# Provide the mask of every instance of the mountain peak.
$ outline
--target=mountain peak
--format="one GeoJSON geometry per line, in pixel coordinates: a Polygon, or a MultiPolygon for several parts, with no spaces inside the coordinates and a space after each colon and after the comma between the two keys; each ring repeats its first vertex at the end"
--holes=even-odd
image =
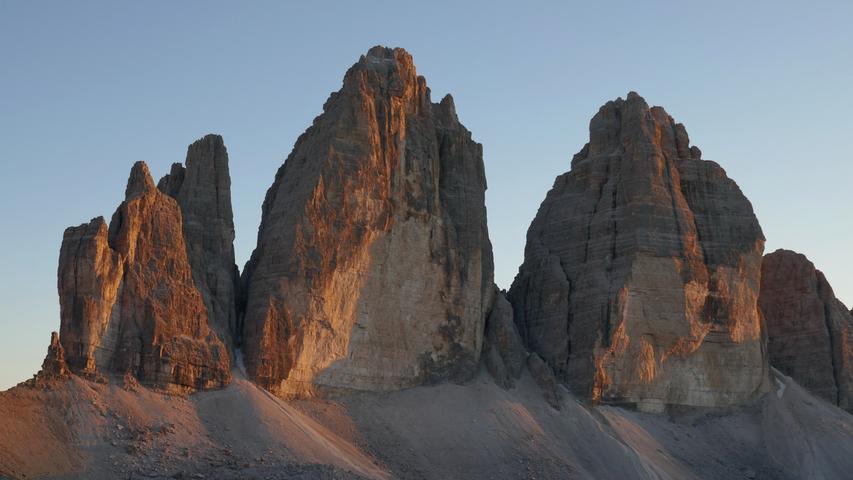
{"type": "Polygon", "coordinates": [[[132,168],[129,176],[125,193],[126,201],[134,197],[152,190],[157,189],[147,165],[144,161],[137,161],[132,168]]]}

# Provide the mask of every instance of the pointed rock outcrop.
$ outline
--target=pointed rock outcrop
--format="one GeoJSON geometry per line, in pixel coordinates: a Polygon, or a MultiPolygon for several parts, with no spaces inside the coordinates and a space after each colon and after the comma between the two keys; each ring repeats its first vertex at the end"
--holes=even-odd
{"type": "Polygon", "coordinates": [[[147,166],[137,161],[131,172],[126,191],[126,198],[115,212],[109,226],[99,217],[86,224],[66,230],[61,248],[58,275],[61,323],[60,339],[70,368],[78,373],[94,376],[111,373],[130,373],[143,383],[170,390],[186,391],[223,386],[230,381],[229,359],[224,343],[208,326],[208,316],[202,296],[195,284],[184,239],[181,210],[175,200],[159,191],[154,184],[147,166]]]}
{"type": "Polygon", "coordinates": [[[762,268],[761,287],[759,303],[764,316],[768,335],[768,350],[771,365],[815,394],[849,411],[853,411],[853,316],[835,296],[824,275],[804,255],[788,250],[780,249],[764,257],[762,268]]]}
{"type": "Polygon", "coordinates": [[[236,310],[237,288],[239,281],[233,245],[234,229],[228,154],[221,136],[210,134],[198,140],[188,147],[185,166],[178,163],[172,165],[171,172],[158,182],[158,188],[176,200],[182,212],[184,236],[189,260],[195,282],[204,299],[210,325],[227,345],[233,345],[235,340],[233,333],[238,331],[236,310]]]}
{"type": "Polygon", "coordinates": [[[244,350],[248,374],[263,386],[280,395],[309,395],[325,388],[390,390],[447,379],[469,379],[479,362],[485,316],[492,303],[492,254],[487,232],[484,193],[486,186],[481,147],[458,121],[451,97],[433,104],[424,78],[417,75],[410,55],[403,50],[374,47],[347,71],[341,90],[332,94],[311,127],[301,135],[265,197],[257,246],[243,274],[245,307],[244,350]]]}
{"type": "Polygon", "coordinates": [[[686,130],[659,107],[651,108],[633,91],[627,98],[606,103],[590,122],[590,142],[573,158],[570,171],[558,177],[528,230],[524,261],[509,293],[519,330],[531,352],[537,353],[574,392],[595,401],[634,404],[643,409],[660,410],[668,404],[715,406],[742,403],[766,387],[768,370],[757,303],[764,238],[749,201],[718,164],[700,159],[700,149],[690,146],[686,130]]]}
{"type": "Polygon", "coordinates": [[[65,360],[64,350],[59,339],[59,335],[56,331],[51,333],[51,342],[48,348],[47,354],[43,362],[41,370],[38,375],[41,377],[52,378],[61,378],[67,376],[69,372],[65,360]]]}
{"type": "Polygon", "coordinates": [[[528,355],[513,320],[512,306],[507,300],[504,292],[496,291],[492,309],[486,321],[484,338],[483,355],[486,367],[496,382],[505,389],[513,387],[515,382],[522,374],[528,355]]]}

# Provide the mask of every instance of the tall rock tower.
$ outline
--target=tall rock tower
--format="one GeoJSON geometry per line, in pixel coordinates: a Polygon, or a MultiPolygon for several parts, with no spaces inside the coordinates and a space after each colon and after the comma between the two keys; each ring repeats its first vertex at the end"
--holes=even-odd
{"type": "Polygon", "coordinates": [[[690,146],[686,130],[659,107],[651,108],[634,92],[603,106],[590,122],[590,142],[573,158],[570,171],[557,177],[528,231],[525,258],[509,293],[518,327],[530,350],[539,354],[576,393],[596,401],[637,405],[641,409],[660,411],[668,404],[715,406],[742,403],[764,388],[767,378],[767,360],[757,303],[764,238],[749,201],[718,164],[700,159],[700,149],[690,146]]]}
{"type": "Polygon", "coordinates": [[[458,121],[451,96],[433,104],[424,78],[417,75],[411,56],[405,50],[374,47],[346,72],[341,90],[332,94],[311,127],[301,136],[266,194],[256,248],[244,271],[244,352],[248,374],[262,386],[280,395],[310,395],[327,388],[390,390],[441,380],[466,379],[474,373],[481,349],[484,319],[493,299],[493,261],[486,223],[484,196],[486,185],[481,147],[458,121]]]}
{"type": "Polygon", "coordinates": [[[768,336],[769,361],[772,365],[820,397],[849,411],[853,411],[853,316],[836,296],[824,275],[804,255],[788,250],[780,249],[764,257],[762,268],[761,288],[759,304],[764,315],[768,336]]]}

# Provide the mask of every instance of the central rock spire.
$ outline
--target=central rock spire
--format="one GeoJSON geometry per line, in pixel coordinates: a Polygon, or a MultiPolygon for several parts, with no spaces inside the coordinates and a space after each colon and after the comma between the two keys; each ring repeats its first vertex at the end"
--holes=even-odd
{"type": "Polygon", "coordinates": [[[492,253],[487,231],[484,193],[486,186],[481,147],[458,121],[451,97],[433,104],[424,78],[417,75],[411,56],[405,50],[374,47],[346,72],[341,90],[332,94],[311,127],[301,136],[266,194],[256,248],[244,272],[245,330],[244,352],[249,376],[279,395],[309,395],[323,388],[389,390],[446,379],[467,379],[475,371],[481,349],[484,319],[492,302],[492,253]]]}

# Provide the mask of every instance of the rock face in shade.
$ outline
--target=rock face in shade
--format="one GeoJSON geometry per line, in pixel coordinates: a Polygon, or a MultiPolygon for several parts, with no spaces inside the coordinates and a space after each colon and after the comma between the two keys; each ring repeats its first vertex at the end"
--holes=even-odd
{"type": "Polygon", "coordinates": [[[230,366],[227,350],[220,338],[209,328],[207,313],[202,295],[195,285],[184,239],[181,211],[176,201],[156,188],[146,165],[138,161],[131,171],[124,201],[115,212],[108,228],[103,218],[93,219],[90,223],[67,229],[63,238],[58,269],[61,323],[60,338],[69,367],[75,372],[95,376],[108,373],[131,374],[143,383],[169,390],[188,391],[222,386],[230,382],[230,366]]]}
{"type": "Polygon", "coordinates": [[[768,351],[771,365],[792,378],[815,394],[847,410],[853,411],[853,317],[844,305],[837,299],[823,274],[803,255],[792,251],[780,249],[764,257],[762,268],[761,289],[759,304],[764,315],[768,337],[768,351]]]}
{"type": "Polygon", "coordinates": [[[659,107],[651,108],[633,91],[626,100],[618,99],[603,106],[590,123],[590,141],[572,160],[571,171],[558,177],[528,230],[525,259],[509,293],[520,332],[530,350],[539,354],[576,393],[596,401],[636,404],[640,409],[659,410],[668,404],[715,406],[741,403],[766,388],[768,369],[757,303],[764,238],[749,202],[716,162],[701,160],[699,148],[690,147],[686,130],[659,107]]]}
{"type": "Polygon", "coordinates": [[[310,395],[327,388],[390,390],[438,381],[467,379],[475,372],[481,350],[484,320],[492,301],[492,253],[487,231],[484,192],[486,187],[481,147],[458,121],[451,97],[433,104],[424,78],[417,75],[410,55],[403,50],[374,47],[347,71],[341,90],[330,95],[322,113],[299,139],[265,196],[257,246],[244,272],[245,318],[244,349],[247,372],[259,384],[280,395],[310,395]]]}
{"type": "Polygon", "coordinates": [[[492,309],[486,321],[484,338],[483,355],[486,367],[497,383],[505,388],[511,388],[522,373],[527,359],[527,353],[513,320],[512,307],[503,293],[496,291],[492,309]]]}
{"type": "Polygon", "coordinates": [[[239,279],[234,257],[234,229],[230,190],[231,185],[227,151],[221,136],[210,134],[189,145],[186,160],[186,166],[176,163],[172,165],[171,172],[160,180],[158,188],[175,199],[180,207],[183,219],[183,229],[189,260],[196,285],[204,300],[210,325],[221,339],[229,346],[234,344],[233,332],[238,332],[236,309],[237,288],[239,279]]]}

